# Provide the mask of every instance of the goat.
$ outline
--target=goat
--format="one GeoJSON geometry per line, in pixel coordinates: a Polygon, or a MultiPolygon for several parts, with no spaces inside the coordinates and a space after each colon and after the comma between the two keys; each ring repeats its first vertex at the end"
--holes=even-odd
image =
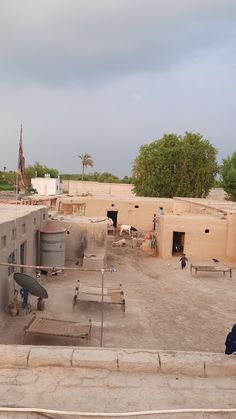
{"type": "Polygon", "coordinates": [[[121,225],[120,228],[120,235],[121,237],[123,232],[130,234],[128,235],[130,236],[132,231],[136,231],[138,230],[134,227],[130,225],[121,225]]]}

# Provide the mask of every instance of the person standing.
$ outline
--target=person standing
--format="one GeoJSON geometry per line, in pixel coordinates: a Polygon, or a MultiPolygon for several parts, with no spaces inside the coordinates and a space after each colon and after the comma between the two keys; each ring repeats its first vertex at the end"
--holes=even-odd
{"type": "Polygon", "coordinates": [[[156,213],[154,213],[153,224],[153,230],[156,231],[156,227],[157,219],[156,213]]]}
{"type": "Polygon", "coordinates": [[[225,353],[229,355],[235,352],[236,352],[236,324],[234,324],[230,333],[229,332],[226,338],[225,345],[226,346],[225,353]]]}
{"type": "Polygon", "coordinates": [[[184,269],[186,267],[188,260],[185,254],[182,254],[184,255],[180,258],[181,268],[184,269]]]}

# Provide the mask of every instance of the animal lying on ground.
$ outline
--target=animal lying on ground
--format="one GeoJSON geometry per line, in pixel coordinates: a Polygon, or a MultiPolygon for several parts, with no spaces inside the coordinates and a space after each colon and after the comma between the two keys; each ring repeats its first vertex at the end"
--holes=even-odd
{"type": "Polygon", "coordinates": [[[114,241],[112,244],[112,246],[115,246],[122,247],[126,245],[126,239],[124,238],[125,239],[121,239],[117,241],[114,241]]]}
{"type": "Polygon", "coordinates": [[[134,227],[130,225],[121,225],[120,228],[120,236],[122,236],[122,233],[125,232],[129,234],[130,236],[131,234],[131,232],[136,231],[138,230],[134,227]]]}

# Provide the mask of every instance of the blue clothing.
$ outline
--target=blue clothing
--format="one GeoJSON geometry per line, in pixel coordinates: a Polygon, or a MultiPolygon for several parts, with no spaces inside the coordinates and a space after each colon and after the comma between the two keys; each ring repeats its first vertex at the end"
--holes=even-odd
{"type": "Polygon", "coordinates": [[[225,350],[225,354],[229,354],[228,355],[233,353],[236,352],[236,324],[232,327],[232,331],[227,335],[225,343],[226,348],[225,350]]]}
{"type": "Polygon", "coordinates": [[[27,307],[28,303],[28,296],[29,292],[28,289],[24,288],[21,288],[20,293],[22,297],[22,306],[23,308],[27,307]]]}

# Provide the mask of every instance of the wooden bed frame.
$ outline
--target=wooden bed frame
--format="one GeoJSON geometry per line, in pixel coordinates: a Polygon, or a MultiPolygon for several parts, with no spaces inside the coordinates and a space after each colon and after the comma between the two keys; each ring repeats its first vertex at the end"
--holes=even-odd
{"type": "Polygon", "coordinates": [[[226,272],[229,272],[230,276],[231,279],[232,277],[232,268],[228,267],[229,266],[211,265],[206,266],[202,265],[192,265],[191,263],[190,268],[190,272],[192,273],[193,268],[195,271],[195,275],[196,275],[198,271],[213,272],[223,272],[224,276],[226,272]]]}
{"type": "MultiPolygon", "coordinates": [[[[93,302],[97,302],[102,303],[102,287],[90,286],[85,285],[80,283],[80,280],[78,280],[75,289],[75,293],[73,299],[73,308],[75,307],[77,302],[82,301],[93,302]]],[[[120,304],[121,308],[125,313],[125,301],[124,292],[122,288],[122,283],[120,286],[115,288],[109,287],[103,287],[103,303],[108,304],[120,304]]]]}
{"type": "Polygon", "coordinates": [[[58,337],[63,337],[76,338],[87,339],[87,340],[91,338],[91,331],[92,323],[90,319],[87,325],[76,322],[60,320],[55,319],[38,317],[34,314],[29,323],[24,328],[23,344],[27,335],[32,334],[43,336],[58,337]]]}

